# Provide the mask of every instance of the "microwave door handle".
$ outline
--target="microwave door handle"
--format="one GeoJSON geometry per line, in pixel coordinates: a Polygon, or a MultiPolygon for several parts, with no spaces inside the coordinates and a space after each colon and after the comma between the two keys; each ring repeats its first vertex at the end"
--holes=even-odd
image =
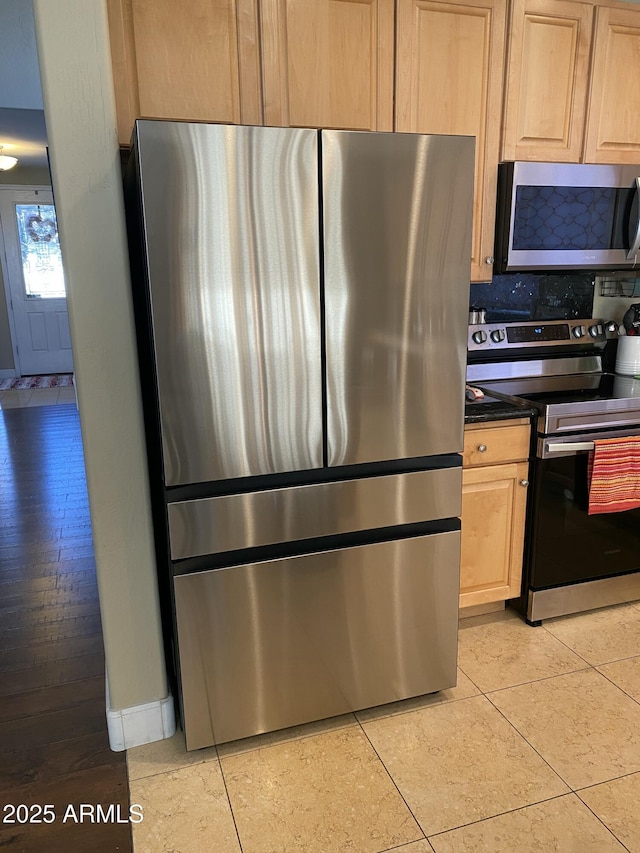
{"type": "Polygon", "coordinates": [[[632,206],[631,215],[635,214],[635,227],[632,233],[631,222],[629,231],[630,241],[630,248],[626,259],[635,261],[636,257],[640,251],[640,177],[635,178],[635,194],[632,206]]]}

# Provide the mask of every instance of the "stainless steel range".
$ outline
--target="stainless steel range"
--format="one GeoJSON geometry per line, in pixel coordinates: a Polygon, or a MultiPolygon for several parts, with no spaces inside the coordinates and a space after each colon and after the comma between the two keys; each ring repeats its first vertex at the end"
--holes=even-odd
{"type": "Polygon", "coordinates": [[[595,440],[620,436],[640,435],[640,380],[603,370],[603,352],[608,340],[617,338],[617,325],[591,319],[512,323],[494,323],[469,327],[467,381],[497,397],[532,405],[538,410],[534,431],[522,595],[514,604],[531,624],[547,618],[640,598],[640,510],[594,515],[588,515],[588,462],[595,440]]]}

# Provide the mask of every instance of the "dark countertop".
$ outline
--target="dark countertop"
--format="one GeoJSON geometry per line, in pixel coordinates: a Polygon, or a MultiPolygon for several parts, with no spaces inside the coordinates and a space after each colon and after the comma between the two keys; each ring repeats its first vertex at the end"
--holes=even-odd
{"type": "Polygon", "coordinates": [[[535,415],[537,410],[529,404],[524,403],[520,405],[493,397],[486,394],[483,399],[476,401],[466,401],[465,410],[465,424],[495,421],[520,418],[529,418],[535,415]]]}

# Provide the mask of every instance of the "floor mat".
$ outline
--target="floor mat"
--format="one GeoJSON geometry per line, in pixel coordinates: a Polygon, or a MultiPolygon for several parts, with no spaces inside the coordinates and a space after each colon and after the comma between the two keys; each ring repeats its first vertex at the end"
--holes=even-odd
{"type": "Polygon", "coordinates": [[[55,374],[51,375],[43,375],[25,376],[17,378],[0,379],[0,391],[11,390],[23,390],[49,388],[69,387],[73,386],[73,374],[55,374]]]}

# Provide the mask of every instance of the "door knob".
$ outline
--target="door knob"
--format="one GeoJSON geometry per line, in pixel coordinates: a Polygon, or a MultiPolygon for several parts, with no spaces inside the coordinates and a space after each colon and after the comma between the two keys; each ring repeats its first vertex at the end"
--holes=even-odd
{"type": "Polygon", "coordinates": [[[523,479],[519,481],[519,482],[521,486],[525,487],[529,485],[529,481],[527,479],[523,479]]]}

